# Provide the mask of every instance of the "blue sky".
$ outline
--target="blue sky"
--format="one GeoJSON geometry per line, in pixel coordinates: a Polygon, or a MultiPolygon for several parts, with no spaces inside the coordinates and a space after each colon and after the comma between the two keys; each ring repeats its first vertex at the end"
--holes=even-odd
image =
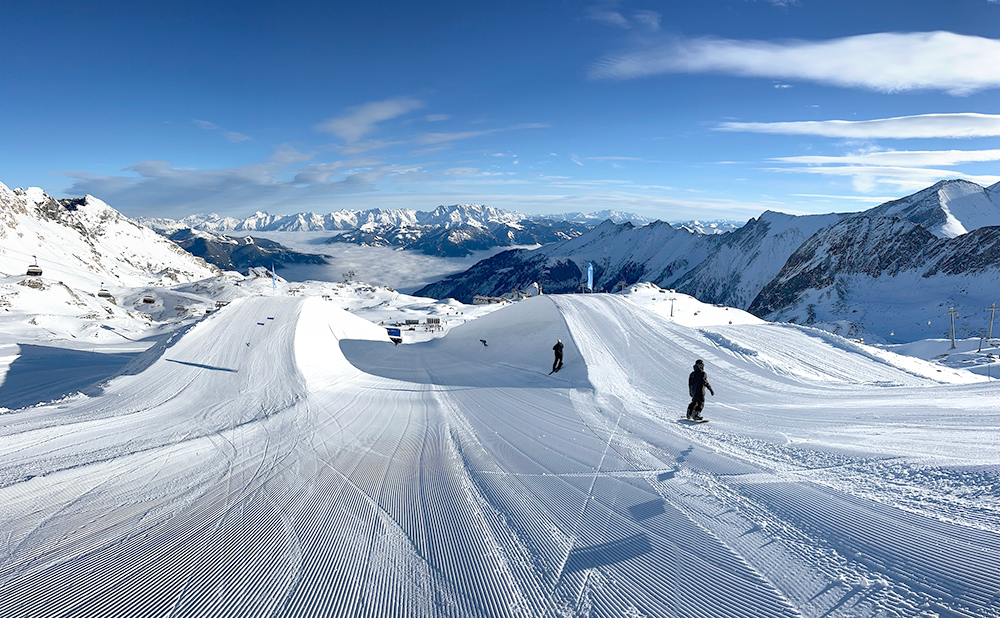
{"type": "Polygon", "coordinates": [[[767,209],[798,213],[860,210],[919,190],[941,179],[963,177],[987,185],[1000,181],[1000,21],[1000,0],[711,0],[660,2],[299,2],[36,2],[0,2],[0,181],[11,187],[38,186],[58,197],[94,194],[129,216],[178,216],[199,212],[239,215],[384,207],[429,210],[440,204],[476,202],[532,214],[620,209],[666,220],[731,218],[744,220],[767,209]]]}

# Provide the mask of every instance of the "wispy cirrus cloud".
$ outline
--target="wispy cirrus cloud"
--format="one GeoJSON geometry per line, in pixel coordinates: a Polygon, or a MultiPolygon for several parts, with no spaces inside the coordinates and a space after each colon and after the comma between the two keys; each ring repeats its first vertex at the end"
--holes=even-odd
{"type": "Polygon", "coordinates": [[[393,141],[373,140],[365,140],[331,147],[335,150],[345,155],[357,155],[401,145],[423,147],[418,152],[428,154],[446,149],[454,142],[510,131],[530,129],[549,128],[550,125],[542,123],[524,123],[505,127],[467,131],[446,131],[421,133],[406,139],[393,141]]]}
{"type": "Polygon", "coordinates": [[[798,5],[800,4],[798,0],[763,0],[771,5],[784,8],[793,5],[798,5]]]}
{"type": "Polygon", "coordinates": [[[167,216],[188,214],[201,211],[231,212],[237,209],[239,213],[254,208],[267,209],[286,204],[299,208],[325,204],[334,195],[374,192],[379,181],[390,176],[412,172],[413,166],[387,165],[378,160],[368,159],[310,163],[316,155],[301,152],[289,146],[281,146],[265,161],[238,167],[202,169],[176,166],[166,160],[147,160],[136,163],[122,170],[123,174],[107,175],[75,171],[60,172],[73,181],[67,193],[71,195],[95,194],[131,216],[144,215],[167,216]]]}
{"type": "Polygon", "coordinates": [[[794,135],[810,135],[837,138],[862,139],[955,138],[994,137],[1000,136],[1000,115],[976,113],[939,113],[857,121],[836,120],[781,122],[724,122],[714,128],[718,131],[745,132],[794,135]]]}
{"type": "Polygon", "coordinates": [[[425,106],[423,101],[408,97],[402,97],[379,101],[371,102],[349,108],[340,116],[323,121],[315,126],[316,130],[331,134],[342,139],[349,144],[359,141],[363,137],[373,131],[378,123],[393,119],[425,106]]]}
{"type": "Polygon", "coordinates": [[[427,146],[447,143],[469,139],[503,132],[519,130],[549,128],[550,125],[542,123],[523,123],[506,127],[473,131],[437,132],[425,133],[415,137],[409,142],[418,145],[427,146]]]}
{"type": "Polygon", "coordinates": [[[956,150],[936,151],[885,151],[837,156],[823,156],[809,155],[771,158],[770,161],[809,165],[852,165],[920,167],[927,166],[951,166],[979,162],[1000,161],[1000,149],[969,151],[956,150]]]}
{"type": "Polygon", "coordinates": [[[636,29],[651,32],[659,30],[662,17],[660,13],[650,10],[636,10],[631,13],[631,19],[617,9],[620,3],[616,1],[611,1],[589,7],[585,10],[585,15],[588,19],[600,22],[626,30],[636,29]]]}
{"type": "Polygon", "coordinates": [[[644,29],[650,31],[654,31],[659,30],[662,17],[660,13],[650,10],[638,10],[633,13],[633,19],[635,23],[644,29]]]}
{"type": "Polygon", "coordinates": [[[221,134],[228,141],[235,143],[250,141],[252,138],[244,134],[226,130],[213,122],[195,119],[192,122],[197,126],[205,130],[215,132],[221,134]]]}
{"type": "Polygon", "coordinates": [[[937,90],[960,96],[1000,86],[1000,40],[938,31],[915,33],[878,33],[821,41],[794,40],[777,42],[711,38],[677,39],[655,48],[609,55],[593,63],[589,73],[591,78],[621,80],[676,73],[716,73],[784,80],[805,80],[839,87],[864,89],[887,93],[920,90],[937,90]]]}
{"type": "Polygon", "coordinates": [[[882,186],[891,186],[906,192],[916,192],[944,179],[961,178],[987,186],[1000,182],[1000,176],[967,174],[952,170],[918,167],[886,166],[844,165],[842,166],[829,166],[782,168],[774,168],[770,171],[778,172],[803,173],[830,176],[850,177],[855,190],[865,193],[871,192],[882,186]]]}
{"type": "Polygon", "coordinates": [[[962,178],[985,185],[990,185],[1000,181],[1000,176],[968,173],[957,167],[968,164],[1000,161],[1000,149],[983,150],[902,151],[878,150],[840,155],[806,155],[770,158],[769,162],[788,166],[772,168],[767,171],[787,173],[801,173],[834,177],[849,177],[856,191],[866,193],[891,187],[898,190],[917,191],[940,180],[955,178],[962,178]]]}
{"type": "Polygon", "coordinates": [[[585,13],[588,19],[619,27],[625,29],[629,28],[628,20],[618,11],[606,5],[589,7],[585,13]]]}

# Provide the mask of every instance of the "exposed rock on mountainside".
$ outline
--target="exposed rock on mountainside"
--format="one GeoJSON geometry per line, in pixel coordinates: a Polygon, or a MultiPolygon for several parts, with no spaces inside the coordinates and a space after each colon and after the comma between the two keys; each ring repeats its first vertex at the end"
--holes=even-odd
{"type": "Polygon", "coordinates": [[[243,271],[256,266],[270,267],[274,265],[295,264],[328,264],[323,255],[298,253],[272,240],[248,236],[238,237],[188,229],[183,229],[170,234],[169,239],[187,251],[223,269],[243,271]]]}
{"type": "Polygon", "coordinates": [[[940,182],[924,190],[902,199],[891,201],[862,213],[870,217],[896,217],[916,223],[938,237],[951,238],[982,227],[1000,225],[1000,183],[987,189],[966,180],[951,180],[940,182]]]}
{"type": "Polygon", "coordinates": [[[595,289],[611,290],[623,282],[627,285],[640,281],[649,281],[665,288],[675,288],[701,297],[704,301],[746,307],[764,284],[778,273],[788,255],[816,230],[837,220],[840,215],[822,215],[803,217],[767,212],[736,231],[724,234],[703,235],[662,222],[655,222],[639,228],[627,223],[616,225],[608,221],[577,238],[532,251],[506,252],[477,264],[471,269],[425,287],[417,293],[433,297],[452,297],[461,300],[477,294],[495,295],[538,280],[549,293],[579,291],[589,263],[593,264],[595,289]]]}
{"type": "Polygon", "coordinates": [[[0,238],[4,239],[0,253],[0,272],[9,275],[23,274],[28,263],[37,258],[47,278],[63,281],[71,287],[95,288],[102,283],[136,286],[194,281],[219,274],[218,269],[193,256],[149,229],[136,224],[100,200],[92,196],[76,199],[56,200],[37,188],[11,190],[0,183],[0,238]]]}
{"type": "Polygon", "coordinates": [[[921,226],[903,219],[865,216],[849,218],[814,235],[789,258],[779,274],[762,289],[749,308],[751,312],[771,320],[813,324],[830,324],[836,330],[858,325],[878,336],[906,340],[931,336],[948,337],[951,324],[944,315],[952,306],[958,310],[957,336],[974,336],[983,328],[982,309],[993,302],[1000,285],[1000,226],[983,227],[953,238],[938,238],[921,226]]]}
{"type": "Polygon", "coordinates": [[[468,302],[474,294],[496,295],[538,280],[548,292],[578,291],[585,280],[588,262],[594,266],[595,289],[612,289],[621,282],[649,281],[710,302],[748,309],[765,319],[822,325],[832,330],[899,340],[947,335],[941,316],[953,305],[961,312],[957,328],[978,333],[981,309],[995,300],[995,290],[1000,289],[1000,247],[995,243],[1000,227],[1000,183],[987,189],[966,180],[944,181],[915,194],[860,213],[798,216],[767,212],[738,229],[724,234],[700,235],[659,222],[639,228],[607,222],[581,236],[535,250],[503,253],[416,292],[438,298],[450,296],[468,302]]]}
{"type": "Polygon", "coordinates": [[[430,212],[402,209],[395,210],[377,209],[361,211],[344,210],[330,214],[302,213],[291,215],[272,215],[260,212],[241,220],[215,215],[192,215],[179,221],[152,218],[138,220],[167,236],[182,229],[216,232],[277,231],[347,231],[329,239],[329,243],[349,243],[370,246],[392,246],[444,257],[457,257],[469,255],[474,251],[507,246],[544,244],[572,238],[583,233],[593,225],[594,221],[571,218],[528,217],[522,214],[477,204],[438,206],[430,212]]]}
{"type": "Polygon", "coordinates": [[[517,224],[499,223],[476,225],[460,223],[456,225],[374,226],[368,226],[330,238],[326,243],[349,243],[370,246],[395,246],[419,251],[424,254],[445,257],[463,257],[475,251],[504,246],[546,244],[575,237],[585,232],[588,228],[582,224],[569,222],[544,222],[523,220],[517,224]]]}

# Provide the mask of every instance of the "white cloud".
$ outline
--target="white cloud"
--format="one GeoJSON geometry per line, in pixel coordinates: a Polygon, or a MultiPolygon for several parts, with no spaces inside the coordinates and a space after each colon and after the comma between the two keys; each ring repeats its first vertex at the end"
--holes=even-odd
{"type": "Polygon", "coordinates": [[[792,194],[792,197],[796,197],[817,198],[826,200],[830,199],[839,200],[857,201],[867,203],[871,203],[880,204],[897,199],[898,196],[855,195],[844,195],[816,194],[800,193],[798,194],[792,194]]]}
{"type": "Polygon", "coordinates": [[[662,16],[657,12],[649,10],[639,10],[634,12],[633,17],[634,21],[641,27],[649,31],[654,31],[659,30],[662,16]]]}
{"type": "Polygon", "coordinates": [[[250,141],[252,138],[244,134],[232,131],[228,131],[214,123],[202,120],[193,120],[193,123],[197,126],[205,130],[220,133],[228,141],[235,143],[250,141]]]}
{"type": "Polygon", "coordinates": [[[593,7],[589,7],[586,12],[586,17],[592,20],[601,22],[619,27],[625,29],[630,27],[628,21],[620,12],[604,7],[597,6],[593,7]]]}
{"type": "Polygon", "coordinates": [[[720,131],[729,131],[797,135],[813,135],[827,137],[861,139],[954,138],[987,137],[1000,136],[1000,115],[973,113],[941,113],[898,117],[860,121],[837,120],[763,123],[751,122],[725,122],[714,128],[720,131]]]}
{"type": "Polygon", "coordinates": [[[892,186],[908,192],[917,192],[943,179],[963,178],[987,186],[1000,182],[1000,176],[963,174],[959,171],[917,167],[850,165],[832,166],[777,168],[769,170],[777,172],[803,173],[832,176],[850,177],[855,189],[864,193],[871,192],[884,185],[892,186]]]}
{"type": "Polygon", "coordinates": [[[417,136],[411,142],[418,145],[429,145],[440,144],[474,138],[501,132],[516,130],[548,128],[550,125],[539,123],[525,123],[507,127],[474,131],[446,132],[425,133],[417,136]]]}
{"type": "Polygon", "coordinates": [[[176,167],[166,160],[151,160],[141,161],[125,169],[121,175],[102,175],[83,172],[62,172],[73,181],[66,193],[70,195],[93,194],[131,215],[152,214],[159,216],[181,216],[195,212],[246,212],[255,209],[268,209],[287,204],[295,212],[311,207],[323,207],[333,195],[376,192],[376,182],[386,177],[416,171],[413,167],[384,165],[380,160],[368,159],[313,163],[302,166],[315,155],[299,152],[289,146],[281,146],[266,161],[235,168],[205,169],[176,167]]]}
{"type": "Polygon", "coordinates": [[[414,138],[413,143],[420,145],[431,145],[463,140],[491,134],[503,130],[501,129],[491,129],[487,130],[454,132],[443,132],[425,133],[414,138]]]}
{"type": "Polygon", "coordinates": [[[794,87],[791,84],[777,83],[773,85],[775,89],[790,89],[794,87]]]}
{"type": "Polygon", "coordinates": [[[652,32],[659,30],[662,17],[660,13],[650,10],[637,10],[632,12],[632,20],[627,19],[617,8],[620,3],[616,1],[588,7],[585,12],[586,18],[620,28],[624,30],[637,29],[652,32]]]}
{"type": "Polygon", "coordinates": [[[771,161],[812,165],[853,165],[918,167],[929,166],[952,166],[966,163],[1000,161],[1000,149],[970,151],[953,150],[941,151],[887,151],[838,156],[796,156],[772,158],[771,161]]]}
{"type": "Polygon", "coordinates": [[[316,130],[332,134],[348,143],[356,142],[373,130],[378,123],[396,118],[416,109],[424,108],[425,102],[412,98],[402,97],[380,101],[372,102],[349,108],[339,117],[329,119],[315,126],[316,130]]]}
{"type": "Polygon", "coordinates": [[[355,155],[382,149],[406,143],[403,141],[364,140],[352,143],[342,146],[336,145],[331,148],[343,154],[350,155],[355,155]]]}
{"type": "Polygon", "coordinates": [[[425,116],[424,115],[424,119],[429,122],[439,122],[448,120],[452,117],[448,114],[429,114],[425,116]]]}
{"type": "Polygon", "coordinates": [[[878,33],[821,41],[792,40],[780,42],[727,40],[714,38],[680,39],[658,48],[607,56],[591,66],[590,77],[598,79],[629,79],[669,73],[718,73],[775,79],[799,79],[837,86],[888,92],[919,90],[940,90],[955,95],[963,95],[1000,86],[1000,40],[939,31],[924,33],[878,33]]]}

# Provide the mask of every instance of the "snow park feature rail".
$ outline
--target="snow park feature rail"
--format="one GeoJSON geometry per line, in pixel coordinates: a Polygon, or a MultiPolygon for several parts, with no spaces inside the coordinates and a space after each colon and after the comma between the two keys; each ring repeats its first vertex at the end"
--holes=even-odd
{"type": "Polygon", "coordinates": [[[1000,614],[1000,493],[995,436],[1000,421],[995,384],[942,384],[932,373],[798,329],[771,325],[682,326],[618,296],[598,295],[533,297],[455,328],[446,337],[421,344],[392,346],[384,329],[317,299],[251,298],[235,301],[198,324],[138,373],[113,379],[100,394],[0,414],[0,616],[11,616],[885,616],[995,616],[1000,614]],[[717,394],[706,403],[707,425],[683,425],[687,375],[695,358],[702,358],[717,394]],[[549,377],[555,339],[565,343],[565,366],[549,377]]]}

